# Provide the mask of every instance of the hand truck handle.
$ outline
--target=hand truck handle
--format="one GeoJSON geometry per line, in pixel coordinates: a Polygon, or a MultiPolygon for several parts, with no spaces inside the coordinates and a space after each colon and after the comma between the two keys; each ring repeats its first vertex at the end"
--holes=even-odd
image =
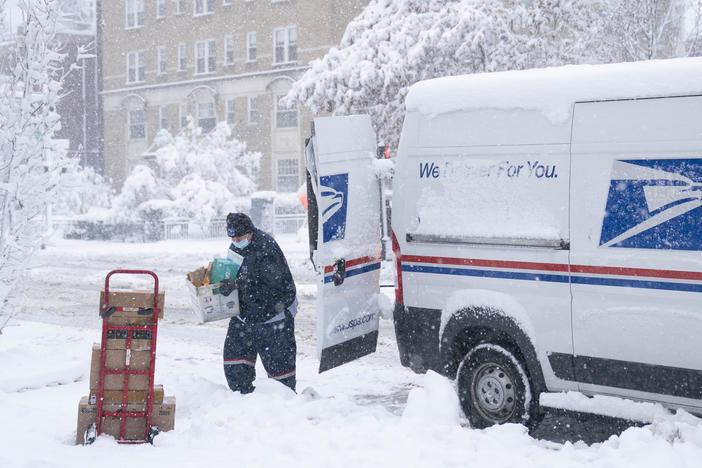
{"type": "Polygon", "coordinates": [[[115,274],[140,274],[149,275],[153,277],[154,281],[154,309],[158,309],[158,291],[159,281],[157,276],[154,272],[147,270],[111,270],[107,275],[105,279],[105,293],[103,309],[107,310],[109,307],[109,281],[111,276],[115,274]]]}

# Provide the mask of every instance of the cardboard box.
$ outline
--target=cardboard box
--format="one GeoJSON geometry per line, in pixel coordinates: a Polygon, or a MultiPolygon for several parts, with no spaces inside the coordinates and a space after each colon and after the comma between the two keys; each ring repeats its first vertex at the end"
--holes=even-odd
{"type": "MultiPolygon", "coordinates": [[[[108,323],[112,325],[132,325],[147,324],[152,322],[152,314],[142,315],[139,314],[139,309],[143,309],[152,308],[154,304],[153,291],[128,291],[110,290],[109,295],[108,307],[112,306],[129,308],[130,310],[117,311],[108,318],[108,323]]],[[[158,293],[158,306],[159,310],[158,319],[163,318],[164,308],[164,290],[158,293]]],[[[104,304],[105,294],[103,289],[100,294],[100,304],[99,313],[102,313],[104,304]]]]}
{"type": "MultiPolygon", "coordinates": [[[[121,403],[123,400],[123,390],[104,390],[103,401],[105,403],[121,403]]],[[[138,390],[136,391],[128,391],[127,399],[128,403],[146,403],[148,395],[148,390],[138,390]]],[[[163,385],[154,385],[153,404],[162,404],[164,396],[163,385]]],[[[95,389],[91,389],[88,398],[88,402],[91,404],[97,404],[97,400],[99,392],[97,388],[95,389]]]]}
{"type": "Polygon", "coordinates": [[[230,318],[239,314],[239,301],[236,289],[228,296],[224,296],[220,294],[219,289],[220,283],[204,286],[196,287],[191,281],[187,281],[188,288],[190,292],[192,309],[197,318],[201,323],[230,318]]]}
{"type": "Polygon", "coordinates": [[[207,277],[206,268],[202,267],[187,274],[187,280],[192,283],[197,287],[205,285],[205,281],[207,277]]]}
{"type": "MultiPolygon", "coordinates": [[[[172,396],[164,397],[162,404],[152,406],[152,426],[156,427],[162,432],[174,430],[176,399],[172,396]]],[[[84,444],[84,433],[90,425],[96,422],[97,405],[90,405],[87,396],[81,398],[78,409],[78,415],[76,437],[76,444],[84,444]]],[[[125,439],[130,440],[143,440],[145,435],[145,418],[126,418],[125,439]]],[[[121,426],[121,418],[105,417],[102,424],[102,433],[119,438],[121,426]]],[[[120,410],[121,404],[105,404],[102,411],[109,412],[120,410]]],[[[146,404],[132,404],[127,407],[127,411],[144,411],[146,404]]]]}
{"type": "MultiPolygon", "coordinates": [[[[152,341],[151,337],[152,335],[150,330],[131,330],[131,336],[130,349],[133,351],[139,351],[150,350],[152,341]]],[[[129,332],[126,330],[108,330],[106,345],[106,349],[126,349],[127,337],[129,332]]]]}
{"type": "MultiPolygon", "coordinates": [[[[106,369],[125,369],[126,361],[126,349],[106,349],[106,369]]],[[[90,382],[90,390],[97,390],[99,382],[100,358],[101,349],[99,344],[93,344],[91,361],[90,382]]],[[[137,370],[147,370],[149,367],[149,363],[151,351],[147,350],[130,352],[130,369],[137,370]]],[[[146,390],[149,386],[149,375],[145,374],[130,375],[128,379],[128,390],[134,391],[139,390],[146,390]]],[[[105,374],[105,390],[116,390],[121,391],[124,387],[124,376],[120,374],[105,374]]]]}

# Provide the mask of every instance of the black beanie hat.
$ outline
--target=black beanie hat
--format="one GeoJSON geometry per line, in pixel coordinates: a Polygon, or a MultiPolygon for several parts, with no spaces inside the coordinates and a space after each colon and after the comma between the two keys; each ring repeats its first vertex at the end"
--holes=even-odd
{"type": "Polygon", "coordinates": [[[253,232],[254,228],[253,222],[251,220],[246,214],[238,212],[239,213],[229,213],[227,217],[227,235],[230,237],[239,237],[249,233],[253,232]]]}

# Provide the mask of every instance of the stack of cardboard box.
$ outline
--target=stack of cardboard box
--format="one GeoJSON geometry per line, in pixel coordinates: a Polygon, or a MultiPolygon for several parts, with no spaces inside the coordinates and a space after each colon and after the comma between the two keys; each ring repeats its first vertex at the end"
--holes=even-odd
{"type": "MultiPolygon", "coordinates": [[[[108,330],[106,344],[105,369],[124,370],[128,364],[130,370],[149,370],[152,348],[152,334],[150,330],[108,330]],[[128,333],[131,333],[130,350],[126,347],[128,333]]],[[[122,410],[123,395],[126,383],[128,412],[146,412],[149,384],[149,374],[129,375],[126,381],[123,374],[105,374],[104,383],[103,412],[118,412],[122,410]]],[[[126,308],[113,314],[107,319],[109,325],[120,326],[143,325],[151,323],[152,315],[142,310],[154,307],[154,291],[110,291],[109,305],[126,308]]],[[[96,420],[100,370],[101,348],[100,344],[94,344],[92,350],[89,395],[82,397],[79,404],[76,440],[77,445],[84,443],[85,432],[96,420]]],[[[157,427],[160,432],[172,430],[174,426],[175,408],[175,397],[164,396],[163,385],[154,385],[151,426],[157,427]]],[[[126,418],[125,439],[132,440],[143,440],[146,433],[145,418],[126,418]]],[[[101,432],[119,439],[122,419],[114,417],[103,417],[101,432]]],[[[164,293],[160,292],[158,298],[159,318],[163,318],[164,293]]],[[[103,310],[104,290],[100,297],[100,310],[103,310]]]]}

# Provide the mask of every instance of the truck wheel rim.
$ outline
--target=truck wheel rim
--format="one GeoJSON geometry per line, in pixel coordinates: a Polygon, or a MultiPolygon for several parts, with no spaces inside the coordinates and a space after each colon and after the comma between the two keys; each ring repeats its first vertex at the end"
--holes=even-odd
{"type": "Polygon", "coordinates": [[[473,400],[485,417],[496,422],[503,422],[509,419],[512,415],[516,406],[515,388],[514,383],[509,374],[497,364],[493,363],[487,363],[480,366],[475,375],[474,382],[472,386],[473,400]]]}

